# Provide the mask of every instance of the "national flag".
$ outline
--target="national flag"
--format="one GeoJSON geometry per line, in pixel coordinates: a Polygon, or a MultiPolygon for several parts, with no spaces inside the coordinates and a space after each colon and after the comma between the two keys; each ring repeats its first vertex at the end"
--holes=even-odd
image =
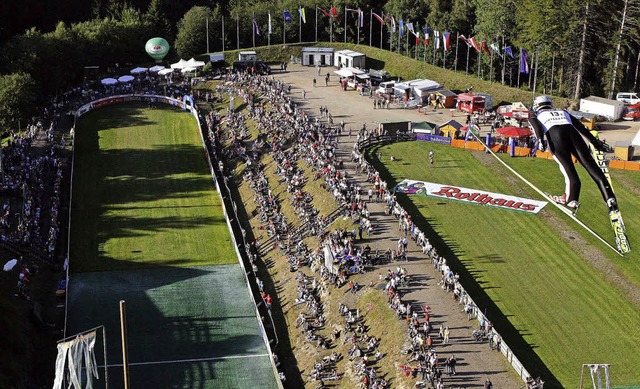
{"type": "Polygon", "coordinates": [[[489,45],[489,46],[491,50],[495,52],[495,53],[501,57],[502,57],[502,55],[500,51],[498,43],[494,42],[489,45]]]}
{"type": "Polygon", "coordinates": [[[254,33],[259,36],[261,36],[261,32],[260,31],[257,23],[254,16],[253,23],[253,25],[254,33]]]}
{"type": "Polygon", "coordinates": [[[392,26],[392,32],[395,33],[397,29],[396,27],[396,23],[394,17],[392,16],[391,15],[390,19],[392,26]]]}
{"type": "Polygon", "coordinates": [[[458,40],[463,40],[467,45],[469,47],[471,46],[467,38],[463,35],[459,35],[458,38],[458,40]]]}
{"type": "Polygon", "coordinates": [[[415,33],[416,41],[416,45],[419,45],[421,42],[420,37],[420,33],[419,31],[415,33]]]}
{"type": "Polygon", "coordinates": [[[404,35],[404,22],[401,18],[399,21],[399,35],[402,36],[404,35]]]}
{"type": "Polygon", "coordinates": [[[415,35],[415,32],[414,27],[412,22],[410,22],[406,24],[407,30],[415,35]]]}
{"type": "Polygon", "coordinates": [[[491,54],[489,50],[485,41],[482,41],[481,43],[481,47],[484,52],[485,52],[487,56],[488,55],[490,56],[491,54]]]}
{"type": "Polygon", "coordinates": [[[268,16],[268,34],[272,34],[272,31],[271,16],[269,11],[268,16]]]}
{"type": "Polygon", "coordinates": [[[330,18],[333,16],[329,13],[330,12],[319,7],[317,8],[325,15],[330,18]]]}
{"type": "Polygon", "coordinates": [[[510,46],[506,46],[504,49],[505,53],[510,57],[512,58],[510,59],[515,59],[514,55],[510,46]]]}
{"type": "Polygon", "coordinates": [[[292,19],[291,15],[289,11],[285,11],[283,12],[284,16],[284,19],[285,23],[292,23],[292,19]]]}
{"type": "Polygon", "coordinates": [[[450,48],[450,32],[443,32],[443,46],[444,51],[448,51],[450,48]]]}
{"type": "Polygon", "coordinates": [[[302,22],[302,23],[306,23],[306,19],[305,10],[303,7],[301,7],[297,10],[299,11],[300,18],[302,22]]]}
{"type": "Polygon", "coordinates": [[[337,8],[335,6],[331,6],[333,7],[330,10],[331,16],[335,18],[341,23],[341,19],[338,12],[337,8]]]}
{"type": "Polygon", "coordinates": [[[478,52],[482,51],[481,50],[475,38],[476,37],[472,37],[467,40],[470,45],[478,52]]]}
{"type": "Polygon", "coordinates": [[[436,50],[440,48],[440,33],[438,30],[434,30],[434,38],[435,48],[436,50]]]}
{"type": "Polygon", "coordinates": [[[364,12],[362,10],[358,9],[359,15],[359,27],[363,27],[364,23],[364,12]]]}
{"type": "Polygon", "coordinates": [[[429,44],[430,28],[426,26],[425,26],[423,30],[424,36],[424,41],[426,47],[429,44]]]}
{"type": "Polygon", "coordinates": [[[373,17],[381,23],[381,25],[385,25],[386,24],[383,18],[377,14],[373,12],[372,13],[373,17]]]}
{"type": "Polygon", "coordinates": [[[530,69],[528,61],[529,61],[528,53],[525,49],[521,49],[520,58],[520,73],[528,74],[530,73],[530,69]]]}

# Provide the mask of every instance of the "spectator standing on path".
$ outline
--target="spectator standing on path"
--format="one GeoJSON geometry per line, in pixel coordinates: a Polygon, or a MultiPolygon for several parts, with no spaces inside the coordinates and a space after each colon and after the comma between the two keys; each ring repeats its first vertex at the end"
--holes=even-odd
{"type": "Polygon", "coordinates": [[[316,78],[313,78],[313,86],[315,89],[316,86],[316,82],[317,84],[316,78]]]}
{"type": "Polygon", "coordinates": [[[305,101],[306,99],[306,92],[303,88],[302,93],[302,97],[305,101]]]}
{"type": "Polygon", "coordinates": [[[443,334],[443,341],[442,343],[443,345],[448,343],[449,341],[450,330],[449,329],[447,325],[444,329],[443,334]]]}
{"type": "Polygon", "coordinates": [[[429,167],[432,168],[434,164],[434,154],[432,150],[430,150],[428,155],[429,161],[429,167]]]}
{"type": "Polygon", "coordinates": [[[321,70],[320,65],[317,65],[317,76],[320,76],[321,70]]]}
{"type": "Polygon", "coordinates": [[[484,389],[493,389],[493,387],[492,383],[488,377],[487,378],[485,381],[484,385],[484,389]]]}

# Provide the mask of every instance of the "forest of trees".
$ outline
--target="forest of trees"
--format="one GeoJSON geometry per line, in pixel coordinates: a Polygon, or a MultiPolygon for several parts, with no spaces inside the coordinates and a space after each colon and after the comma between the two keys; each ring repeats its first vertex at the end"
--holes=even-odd
{"type": "Polygon", "coordinates": [[[636,90],[640,60],[639,0],[514,0],[455,0],[448,2],[433,0],[338,0],[330,5],[308,0],[246,1],[166,0],[74,0],[44,5],[35,0],[3,0],[0,5],[0,128],[14,126],[18,117],[27,117],[33,104],[79,83],[86,65],[114,66],[149,62],[142,47],[148,38],[159,36],[166,38],[173,47],[171,58],[194,56],[206,52],[206,26],[208,22],[210,52],[228,50],[247,47],[271,44],[316,41],[345,41],[390,49],[443,67],[444,50],[433,51],[434,31],[450,33],[451,48],[447,53],[445,67],[480,75],[484,78],[522,88],[536,87],[538,91],[573,98],[592,94],[609,97],[619,90],[636,90]],[[410,22],[422,38],[417,47],[414,35],[409,33],[398,40],[398,32],[390,34],[392,16],[398,28],[401,19],[405,26],[410,22]],[[491,55],[481,54],[457,38],[461,35],[485,43],[491,55]],[[521,48],[528,52],[531,74],[519,73],[519,57],[521,48]],[[363,10],[363,26],[357,33],[357,12],[345,12],[345,8],[363,10]],[[300,22],[299,7],[305,9],[306,23],[300,22]],[[427,27],[431,43],[425,47],[423,38],[427,27]],[[372,16],[371,10],[385,19],[385,26],[372,16]],[[29,96],[15,96],[16,89],[27,91],[29,96]],[[291,14],[291,23],[284,22],[283,11],[291,14]],[[510,48],[515,57],[504,56],[506,46],[510,48]],[[254,36],[254,22],[261,34],[254,36]],[[329,18],[333,6],[338,14],[329,18]],[[271,34],[267,33],[271,18],[271,34]]]}

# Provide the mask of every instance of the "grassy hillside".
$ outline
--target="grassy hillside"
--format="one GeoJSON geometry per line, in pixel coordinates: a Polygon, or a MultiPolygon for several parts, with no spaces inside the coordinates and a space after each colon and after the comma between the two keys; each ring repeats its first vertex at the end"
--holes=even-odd
{"type": "MultiPolygon", "coordinates": [[[[465,286],[503,334],[522,360],[540,360],[564,387],[577,387],[582,363],[611,363],[613,385],[632,385],[640,382],[636,367],[640,364],[640,356],[636,351],[640,346],[640,305],[636,295],[640,282],[640,230],[634,221],[640,220],[640,207],[635,200],[640,190],[638,175],[621,179],[613,174],[621,208],[626,218],[634,252],[623,258],[612,252],[582,231],[576,224],[549,204],[538,216],[434,198],[399,196],[409,213],[423,215],[416,222],[435,239],[439,249],[461,275],[465,286]],[[526,345],[520,344],[519,339],[524,339],[526,345]]],[[[370,153],[382,174],[393,183],[406,178],[460,186],[531,198],[540,198],[491,157],[481,152],[470,152],[445,146],[420,142],[409,142],[374,148],[370,153]],[[429,150],[435,150],[436,168],[425,170],[424,165],[429,150]],[[382,161],[389,161],[389,155],[400,156],[400,162],[382,164],[376,157],[379,151],[382,161]]],[[[540,188],[553,193],[561,193],[563,189],[562,177],[554,161],[523,158],[507,158],[509,164],[540,188]]],[[[583,185],[579,217],[609,241],[613,241],[605,206],[595,186],[586,174],[581,174],[583,185]]],[[[530,368],[534,374],[544,367],[535,364],[530,368]]]]}

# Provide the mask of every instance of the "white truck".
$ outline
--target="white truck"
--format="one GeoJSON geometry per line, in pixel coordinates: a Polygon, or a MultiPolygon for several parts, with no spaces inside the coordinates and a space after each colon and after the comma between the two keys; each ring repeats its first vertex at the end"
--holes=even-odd
{"type": "Polygon", "coordinates": [[[607,99],[595,96],[590,96],[580,100],[580,106],[579,111],[594,114],[603,118],[608,121],[615,121],[621,119],[624,111],[625,105],[624,103],[620,101],[607,99]]]}

